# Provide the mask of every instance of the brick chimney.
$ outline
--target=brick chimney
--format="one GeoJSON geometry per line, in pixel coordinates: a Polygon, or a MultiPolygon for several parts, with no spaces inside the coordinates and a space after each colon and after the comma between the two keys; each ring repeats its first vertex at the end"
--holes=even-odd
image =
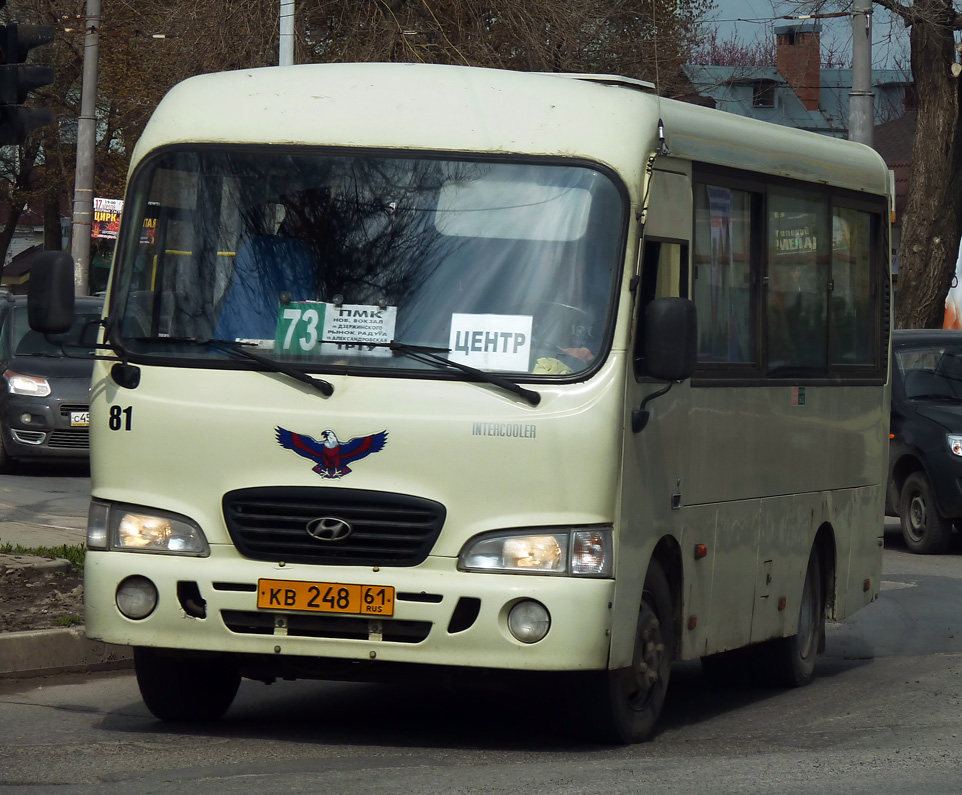
{"type": "Polygon", "coordinates": [[[807,110],[818,110],[820,95],[820,23],[809,22],[776,27],[776,70],[787,82],[807,110]]]}

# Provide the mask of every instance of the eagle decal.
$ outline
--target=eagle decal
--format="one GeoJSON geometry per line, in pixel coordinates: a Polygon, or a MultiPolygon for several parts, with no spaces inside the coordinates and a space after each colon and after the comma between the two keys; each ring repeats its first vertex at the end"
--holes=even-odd
{"type": "Polygon", "coordinates": [[[281,446],[315,462],[313,470],[323,478],[332,479],[343,477],[352,471],[348,465],[369,455],[381,451],[386,444],[387,432],[383,431],[365,436],[353,438],[346,442],[340,442],[333,430],[327,429],[321,432],[321,440],[279,427],[275,428],[277,441],[281,446]]]}

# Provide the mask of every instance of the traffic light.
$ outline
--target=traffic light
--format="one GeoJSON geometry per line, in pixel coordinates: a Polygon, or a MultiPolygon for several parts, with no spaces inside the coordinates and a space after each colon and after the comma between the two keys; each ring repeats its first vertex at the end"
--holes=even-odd
{"type": "Polygon", "coordinates": [[[52,111],[44,109],[21,107],[31,91],[54,82],[55,71],[49,67],[24,64],[32,48],[53,42],[55,32],[53,26],[8,24],[0,26],[0,145],[21,143],[31,130],[53,123],[54,119],[52,111]]]}

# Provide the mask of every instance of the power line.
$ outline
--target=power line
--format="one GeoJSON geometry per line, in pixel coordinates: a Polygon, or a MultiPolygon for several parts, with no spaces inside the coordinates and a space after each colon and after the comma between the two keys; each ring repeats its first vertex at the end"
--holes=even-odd
{"type": "Polygon", "coordinates": [[[768,17],[719,19],[712,20],[712,22],[719,23],[728,23],[743,22],[757,24],[766,24],[782,20],[797,21],[803,21],[824,19],[852,17],[853,13],[848,11],[797,15],[784,15],[768,17]]]}

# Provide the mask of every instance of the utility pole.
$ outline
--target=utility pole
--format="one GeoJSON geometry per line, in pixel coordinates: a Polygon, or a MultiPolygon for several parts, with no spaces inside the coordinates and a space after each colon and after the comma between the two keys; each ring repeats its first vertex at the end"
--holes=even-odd
{"type": "Polygon", "coordinates": [[[873,146],[874,110],[874,93],[872,88],[871,75],[872,71],[871,60],[872,32],[871,28],[872,0],[853,0],[853,14],[852,19],[853,35],[852,86],[849,104],[849,139],[869,146],[873,146]]]}
{"type": "Polygon", "coordinates": [[[75,294],[87,295],[89,291],[90,243],[93,211],[94,161],[96,138],[96,105],[98,74],[99,42],[99,30],[101,23],[101,0],[87,0],[86,11],[82,81],[81,108],[78,124],[74,201],[73,205],[71,253],[75,263],[75,294]]]}
{"type": "Polygon", "coordinates": [[[279,42],[279,66],[288,66],[293,64],[294,40],[294,0],[280,0],[279,42]]]}

